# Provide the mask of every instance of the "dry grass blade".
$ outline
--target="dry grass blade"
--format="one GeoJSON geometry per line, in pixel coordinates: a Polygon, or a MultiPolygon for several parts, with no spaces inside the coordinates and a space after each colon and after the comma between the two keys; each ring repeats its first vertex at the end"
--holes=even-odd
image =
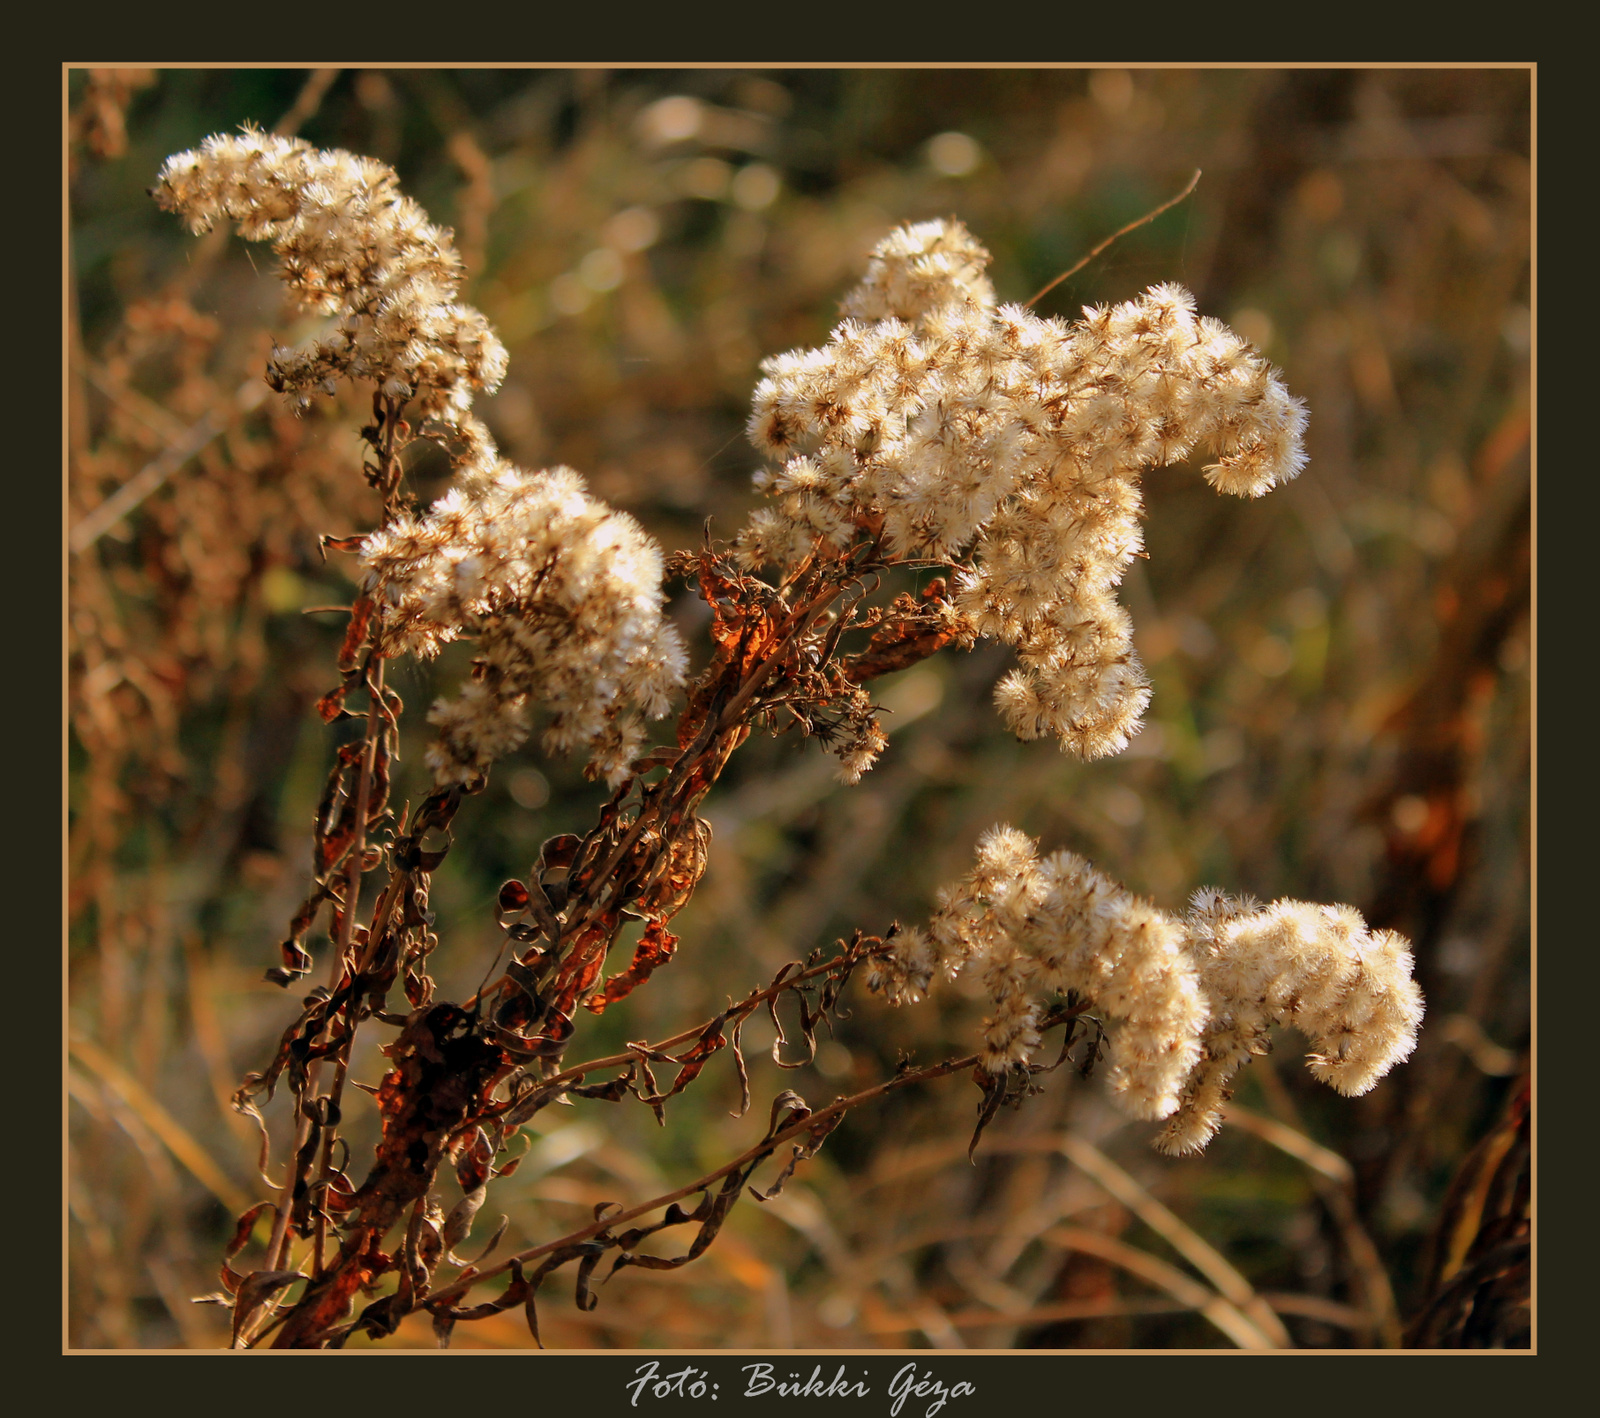
{"type": "Polygon", "coordinates": [[[1386,1348],[1399,1347],[1401,1336],[1399,1311],[1386,1270],[1366,1228],[1361,1223],[1353,1198],[1355,1174],[1346,1160],[1287,1125],[1230,1105],[1226,1111],[1227,1120],[1305,1164],[1312,1172],[1312,1184],[1336,1222],[1364,1304],[1365,1318],[1362,1327],[1374,1331],[1386,1348]]]}
{"type": "Polygon", "coordinates": [[[875,1256],[852,1244],[839,1232],[823,1203],[811,1189],[801,1186],[772,1198],[764,1208],[805,1237],[839,1283],[841,1290],[862,1313],[862,1326],[870,1333],[921,1332],[935,1348],[962,1348],[956,1319],[925,1295],[919,1294],[913,1270],[901,1255],[875,1256]],[[880,1288],[897,1310],[887,1310],[876,1292],[880,1288]]]}
{"type": "Polygon", "coordinates": [[[1296,1315],[1358,1333],[1371,1329],[1370,1316],[1355,1307],[1318,1296],[1301,1294],[1263,1291],[1260,1296],[1279,1314],[1296,1315]]]}
{"type": "MultiPolygon", "coordinates": [[[[1026,1326],[1127,1316],[1181,1314],[1192,1310],[1192,1306],[1157,1297],[1128,1297],[1112,1300],[1067,1301],[1033,1306],[1021,1311],[958,1310],[947,1314],[950,1324],[959,1328],[988,1328],[997,1325],[1026,1326]]],[[[862,1326],[868,1333],[883,1335],[910,1333],[922,1328],[918,1320],[888,1312],[881,1312],[864,1321],[862,1326]]]]}
{"type": "MultiPolygon", "coordinates": [[[[1046,1231],[1041,1239],[1065,1249],[1076,1250],[1100,1257],[1160,1289],[1202,1315],[1241,1349],[1269,1350],[1285,1346],[1231,1301],[1213,1292],[1169,1264],[1116,1238],[1080,1226],[1058,1226],[1046,1231]]],[[[1259,1297],[1251,1290],[1251,1299],[1259,1303],[1259,1297]]],[[[1275,1328],[1281,1329],[1274,1316],[1275,1328]]]]}
{"type": "Polygon", "coordinates": [[[1341,1185],[1350,1185],[1355,1175],[1348,1162],[1338,1154],[1322,1146],[1291,1127],[1229,1103],[1226,1112],[1227,1121],[1252,1134],[1298,1160],[1326,1179],[1341,1185]]]}
{"type": "Polygon", "coordinates": [[[1246,1280],[1224,1257],[1136,1181],[1090,1143],[1069,1132],[1058,1139],[1059,1150],[1106,1191],[1164,1239],[1211,1282],[1224,1298],[1249,1317],[1252,1323],[1271,1340],[1271,1347],[1293,1347],[1287,1329],[1246,1280]]]}
{"type": "Polygon", "coordinates": [[[328,91],[342,71],[336,67],[325,67],[311,70],[306,82],[290,108],[274,126],[273,132],[283,136],[291,136],[297,133],[302,125],[316,113],[328,91]]]}
{"type": "MultiPolygon", "coordinates": [[[[1356,1200],[1356,1177],[1347,1160],[1307,1138],[1294,1103],[1275,1068],[1268,1066],[1261,1071],[1261,1082],[1270,1105],[1279,1116],[1276,1121],[1252,1114],[1240,1120],[1246,1129],[1311,1167],[1313,1186],[1337,1226],[1354,1281],[1373,1331],[1384,1348],[1399,1348],[1402,1342],[1402,1327],[1398,1305],[1387,1270],[1371,1236],[1360,1216],[1356,1200]]],[[[1239,1117],[1243,1111],[1230,1107],[1229,1117],[1239,1117]]]]}
{"type": "Polygon", "coordinates": [[[205,1150],[140,1083],[124,1070],[100,1046],[75,1034],[69,1044],[72,1055],[129,1108],[182,1166],[192,1174],[231,1213],[241,1212],[250,1205],[250,1198],[232,1182],[205,1150]]]}

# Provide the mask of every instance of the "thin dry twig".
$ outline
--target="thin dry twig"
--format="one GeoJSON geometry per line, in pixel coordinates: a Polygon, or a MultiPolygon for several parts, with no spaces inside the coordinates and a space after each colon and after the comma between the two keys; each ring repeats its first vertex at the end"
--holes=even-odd
{"type": "Polygon", "coordinates": [[[68,533],[68,547],[72,553],[82,553],[115,527],[158,489],[174,474],[225,430],[232,417],[249,413],[265,400],[269,388],[259,377],[252,377],[240,385],[227,409],[209,412],[181,438],[171,444],[76,523],[68,533]]]}
{"type": "Polygon", "coordinates": [[[675,1046],[703,1036],[714,1021],[726,1026],[751,1013],[767,1002],[821,977],[837,973],[847,966],[852,967],[888,949],[881,942],[878,947],[855,955],[841,954],[792,976],[781,976],[773,984],[752,992],[714,1020],[707,1020],[650,1045],[632,1045],[626,1051],[573,1065],[540,1081],[542,1087],[555,1087],[568,1082],[581,1081],[587,1074],[652,1057],[675,1046]]]}
{"type": "Polygon", "coordinates": [[[1026,306],[1031,307],[1057,286],[1082,269],[1121,237],[1145,225],[1186,198],[1195,189],[1202,174],[1200,169],[1196,169],[1189,181],[1182,190],[1154,209],[1110,235],[1072,266],[1048,283],[1025,302],[1026,306]]]}
{"type": "Polygon", "coordinates": [[[308,78],[291,106],[274,126],[272,131],[281,136],[293,136],[316,113],[329,89],[343,71],[336,67],[325,67],[311,70],[308,78]]]}
{"type": "Polygon", "coordinates": [[[453,1300],[470,1286],[510,1270],[515,1262],[523,1265],[595,1237],[608,1230],[667,1207],[690,1196],[706,1191],[713,1185],[772,1153],[785,1143],[812,1132],[854,1108],[915,1084],[929,1082],[956,1073],[970,1070],[979,1062],[977,1053],[906,1072],[811,1112],[777,1131],[717,1169],[682,1187],[608,1216],[557,1239],[518,1253],[493,1267],[453,1283],[431,1296],[434,1303],[442,1305],[453,1300]]]}
{"type": "Polygon", "coordinates": [[[1250,1111],[1230,1102],[1225,1109],[1225,1120],[1246,1132],[1256,1136],[1301,1162],[1325,1179],[1344,1185],[1353,1181],[1353,1170],[1344,1158],[1289,1126],[1250,1111]]]}

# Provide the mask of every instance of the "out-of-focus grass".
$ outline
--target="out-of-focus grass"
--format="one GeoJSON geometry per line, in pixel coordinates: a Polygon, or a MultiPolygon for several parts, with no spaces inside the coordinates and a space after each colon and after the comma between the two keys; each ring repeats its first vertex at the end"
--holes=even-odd
{"type": "MultiPolygon", "coordinates": [[[[673,549],[737,528],[757,460],[741,432],[760,357],[824,339],[869,247],[897,222],[956,214],[992,249],[1001,298],[1022,299],[1202,169],[1196,194],[1119,244],[1040,302],[1052,314],[1175,279],[1264,350],[1311,408],[1307,473],[1259,503],[1217,498],[1187,465],[1148,476],[1147,552],[1124,586],[1156,692],[1144,732],[1121,758],[1086,766],[1004,734],[987,700],[1003,653],[948,654],[884,685],[892,747],[858,788],[838,788],[822,755],[788,740],[748,744],[706,806],[717,838],[672,967],[592,1026],[592,1050],[673,1032],[835,935],[919,919],[996,820],[1075,850],[1171,909],[1198,885],[1352,903],[1414,938],[1430,1011],[1417,1055],[1361,1100],[1342,1100],[1307,1079],[1286,1037],[1273,1092],[1247,1073],[1238,1100],[1263,1115],[1294,1109],[1306,1134],[1353,1164],[1355,1205],[1407,1310],[1421,1298],[1429,1230],[1457,1163],[1493,1120],[1528,1037],[1528,640],[1523,549],[1527,494],[1529,81],[1525,71],[430,71],[341,72],[303,107],[302,136],[384,158],[437,219],[455,226],[477,302],[511,347],[511,376],[483,411],[510,457],[533,467],[568,462],[673,549]]],[[[304,829],[335,738],[308,711],[330,679],[335,628],[303,609],[349,598],[344,565],[317,557],[316,536],[365,526],[351,404],[296,421],[266,406],[218,440],[74,567],[72,1023],[241,1191],[253,1191],[254,1130],[225,1108],[227,1091],[271,1050],[293,1003],[259,979],[305,880],[304,829]]],[[[1070,1128],[1108,1151],[1265,1292],[1322,1298],[1325,1317],[1285,1316],[1300,1343],[1369,1341],[1325,1319],[1353,1297],[1348,1247],[1301,1164],[1232,1129],[1201,1159],[1168,1161],[1064,1069],[966,1165],[970,1088],[901,1097],[848,1120],[779,1206],[744,1202],[706,1258],[680,1272],[621,1276],[592,1315],[544,1303],[545,1342],[560,1345],[1220,1344],[1219,1332],[1100,1259],[1053,1250],[1038,1237],[1067,1222],[1176,1258],[1061,1159],[1001,1148],[1070,1128]],[[1031,1300],[1039,1322],[948,1324],[1009,1298],[1031,1300]],[[873,1186],[918,1148],[948,1142],[939,1165],[873,1186]],[[1041,1307],[1088,1295],[1105,1317],[1049,1320],[1041,1307]]],[[[305,72],[156,71],[143,86],[74,74],[74,113],[121,104],[126,142],[78,118],[72,156],[74,516],[118,486],[257,369],[280,320],[262,252],[188,237],[143,196],[164,156],[247,119],[271,127],[306,93],[305,72]]],[[[186,1303],[210,1289],[231,1218],[102,1069],[70,1075],[71,1343],[107,1347],[221,1344],[224,1311],[186,1303]]],[[[714,1067],[657,1128],[645,1109],[586,1103],[544,1123],[545,1158],[490,1195],[530,1245],[604,1200],[652,1195],[748,1145],[733,1080],[714,1067]]],[[[489,902],[548,835],[587,823],[598,798],[571,766],[526,754],[469,805],[436,891],[444,992],[470,992],[498,944],[489,902]]],[[[979,1009],[959,986],[898,1013],[862,994],[813,1069],[754,1082],[825,1097],[971,1037],[979,1009]]],[[[459,656],[394,675],[414,711],[462,670],[459,656]]],[[[521,1321],[459,1326],[457,1346],[525,1344],[521,1321]]],[[[414,713],[401,798],[422,791],[414,713]]],[[[673,612],[695,641],[702,607],[679,588],[673,612]]],[[[375,1083],[383,1060],[371,1050],[352,1076],[375,1083]]]]}

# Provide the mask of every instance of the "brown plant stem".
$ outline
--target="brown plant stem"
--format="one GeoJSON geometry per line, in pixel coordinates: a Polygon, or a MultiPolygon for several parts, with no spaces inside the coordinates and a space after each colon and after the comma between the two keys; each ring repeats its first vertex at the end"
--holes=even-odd
{"type": "MultiPolygon", "coordinates": [[[[340,923],[339,939],[332,966],[330,988],[336,986],[343,972],[356,973],[351,951],[362,877],[365,848],[365,831],[376,755],[379,711],[384,691],[384,660],[375,656],[369,687],[370,703],[365,731],[366,741],[356,800],[356,829],[346,881],[346,897],[340,923]]],[[[312,1201],[315,1214],[312,1260],[313,1278],[322,1276],[327,1217],[322,1190],[328,1182],[351,1046],[357,1025],[355,995],[346,1005],[345,1042],[336,1059],[333,1081],[326,1096],[327,1123],[324,1127],[317,1182],[312,1201]]],[[[307,1092],[315,1087],[314,1076],[308,1079],[307,1092]]],[[[378,912],[374,918],[374,930],[381,924],[378,912]]]]}
{"type": "Polygon", "coordinates": [[[520,1265],[591,1238],[611,1228],[639,1218],[709,1188],[732,1173],[771,1154],[787,1142],[814,1131],[818,1125],[866,1103],[913,1084],[927,1082],[976,1067],[980,1056],[976,1053],[901,1073],[859,1093],[838,1099],[774,1133],[719,1168],[686,1185],[549,1242],[518,1253],[491,1268],[464,1276],[429,1297],[430,1303],[442,1307],[479,1282],[508,1272],[514,1263],[520,1265]]]}
{"type": "MultiPolygon", "coordinates": [[[[355,833],[347,869],[345,899],[329,987],[335,988],[343,972],[357,974],[357,962],[352,959],[352,947],[364,867],[367,822],[380,732],[388,731],[378,723],[384,711],[386,663],[374,636],[366,678],[369,705],[364,734],[364,749],[355,805],[355,833]]],[[[322,1276],[327,1214],[322,1201],[330,1175],[332,1153],[338,1130],[338,1119],[355,1031],[359,1027],[356,998],[353,993],[347,1005],[344,1043],[337,1056],[333,1083],[326,1097],[328,1124],[324,1127],[315,1198],[315,1231],[312,1254],[313,1276],[322,1276]]],[[[400,409],[394,399],[386,400],[381,468],[382,526],[393,517],[400,470],[396,446],[400,409]]],[[[365,955],[371,955],[388,913],[380,907],[375,913],[365,955]]],[[[322,71],[324,90],[339,71],[322,71]]],[[[315,76],[306,89],[310,92],[318,80],[315,76]]],[[[392,895],[392,880],[384,896],[392,895]]],[[[308,1081],[308,1093],[315,1081],[308,1081]]]]}
{"type": "MultiPolygon", "coordinates": [[[[764,1003],[812,979],[829,974],[842,966],[851,967],[885,953],[890,949],[885,945],[853,956],[838,955],[819,965],[752,993],[734,1005],[721,1017],[723,1022],[746,1016],[764,1003]]],[[[608,1067],[618,1067],[649,1056],[644,1047],[635,1045],[623,1052],[573,1066],[540,1081],[542,1088],[580,1080],[588,1074],[608,1067]]],[[[647,1047],[650,1051],[660,1052],[702,1036],[713,1021],[708,1020],[647,1047]]]]}
{"type": "MultiPolygon", "coordinates": [[[[586,874],[596,884],[586,909],[572,916],[554,946],[558,951],[566,942],[579,940],[610,909],[620,904],[614,887],[608,899],[606,891],[617,869],[647,832],[661,822],[679,819],[690,805],[688,790],[698,775],[707,780],[698,787],[701,794],[707,789],[748,724],[740,721],[760,688],[829,605],[844,591],[847,580],[831,585],[824,584],[816,593],[792,609],[774,633],[776,642],[746,674],[731,698],[718,707],[715,697],[691,744],[676,757],[666,777],[646,793],[642,809],[596,870],[586,874]]],[[[504,979],[468,1000],[469,1006],[501,993],[508,987],[504,979]]],[[[583,870],[582,863],[598,839],[592,834],[574,863],[574,873],[583,870]]],[[[847,579],[855,579],[868,569],[857,566],[847,579]]]]}
{"type": "MultiPolygon", "coordinates": [[[[363,735],[363,750],[354,807],[354,831],[346,858],[344,892],[335,947],[331,954],[328,988],[334,989],[346,973],[356,973],[352,950],[362,882],[365,875],[366,836],[380,733],[388,732],[385,698],[385,660],[371,631],[363,677],[369,704],[363,735]]],[[[315,1215],[311,1262],[314,1277],[322,1276],[327,1219],[320,1188],[330,1180],[332,1150],[338,1134],[338,1115],[355,1031],[359,1024],[354,994],[345,1005],[344,1039],[336,1057],[334,1077],[326,1099],[316,1188],[309,1200],[315,1215]]],[[[304,1086],[298,1095],[296,1134],[267,1252],[267,1270],[285,1271],[292,1241],[290,1231],[295,1198],[304,1179],[298,1161],[316,1123],[307,1113],[306,1099],[316,1094],[321,1060],[309,1062],[304,1086]]],[[[401,405],[391,398],[385,400],[380,466],[381,525],[387,525],[397,509],[395,504],[401,468],[396,444],[401,405]]],[[[240,1327],[240,1335],[247,1345],[260,1328],[252,1319],[240,1327]]]]}
{"type": "MultiPolygon", "coordinates": [[[[683,753],[650,799],[649,803],[610,854],[594,878],[603,886],[623,859],[654,822],[680,812],[685,804],[679,800],[696,764],[720,737],[743,727],[738,717],[793,644],[843,590],[842,584],[827,589],[791,613],[784,624],[790,626],[770,651],[749,673],[734,696],[714,716],[710,713],[690,749],[683,753]]],[[[598,918],[605,903],[599,892],[580,920],[563,931],[563,938],[576,938],[598,918]]]]}

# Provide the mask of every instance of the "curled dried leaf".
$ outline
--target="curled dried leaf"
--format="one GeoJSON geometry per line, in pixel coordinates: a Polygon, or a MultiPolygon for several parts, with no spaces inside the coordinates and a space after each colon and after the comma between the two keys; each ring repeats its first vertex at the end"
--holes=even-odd
{"type": "Polygon", "coordinates": [[[632,961],[626,970],[609,978],[600,994],[593,996],[585,1002],[585,1007],[595,1014],[603,1013],[606,1007],[627,996],[635,988],[646,981],[656,969],[670,961],[677,948],[678,938],[666,930],[662,919],[652,919],[647,925],[635,950],[632,961]]]}
{"type": "Polygon", "coordinates": [[[263,1201],[249,1208],[238,1218],[234,1233],[225,1249],[220,1278],[223,1285],[230,1295],[237,1295],[247,1275],[233,1270],[229,1263],[247,1245],[257,1223],[264,1214],[270,1211],[276,1216],[278,1208],[273,1201],[263,1201]]]}

